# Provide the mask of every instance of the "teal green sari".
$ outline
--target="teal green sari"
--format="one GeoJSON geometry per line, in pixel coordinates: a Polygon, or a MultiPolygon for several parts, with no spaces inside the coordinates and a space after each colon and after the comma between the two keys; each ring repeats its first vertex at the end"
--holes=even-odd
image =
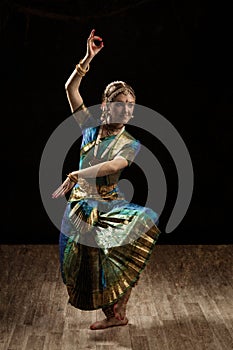
{"type": "MultiPolygon", "coordinates": [[[[94,179],[80,179],[71,192],[64,214],[62,222],[59,242],[60,254],[61,274],[69,295],[69,303],[80,310],[94,310],[112,305],[125,294],[128,289],[136,284],[149,259],[160,232],[158,225],[158,215],[152,209],[128,202],[118,186],[118,181],[121,175],[122,171],[94,179]]],[[[124,129],[121,134],[103,138],[99,144],[97,156],[94,155],[95,143],[100,126],[83,128],[83,136],[80,154],[79,170],[93,165],[93,162],[101,162],[120,157],[125,158],[130,166],[140,149],[140,142],[124,129]],[[104,152],[108,148],[108,152],[104,152]]]]}

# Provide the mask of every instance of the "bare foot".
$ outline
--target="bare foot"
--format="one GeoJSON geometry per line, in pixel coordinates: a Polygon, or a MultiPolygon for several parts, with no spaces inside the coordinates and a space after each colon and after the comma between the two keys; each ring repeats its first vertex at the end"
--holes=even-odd
{"type": "Polygon", "coordinates": [[[92,324],[90,327],[91,330],[98,330],[107,328],[117,326],[123,326],[128,324],[128,319],[126,317],[122,320],[119,320],[114,317],[110,317],[112,318],[105,318],[104,320],[98,321],[92,324]]]}

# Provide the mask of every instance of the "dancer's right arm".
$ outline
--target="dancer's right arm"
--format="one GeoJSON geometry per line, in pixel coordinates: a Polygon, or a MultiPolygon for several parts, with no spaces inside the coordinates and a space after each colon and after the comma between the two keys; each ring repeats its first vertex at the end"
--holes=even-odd
{"type": "MultiPolygon", "coordinates": [[[[83,101],[79,89],[82,78],[82,77],[78,72],[76,68],[75,69],[65,84],[65,88],[67,96],[70,106],[72,113],[76,110],[82,105],[83,101]]],[[[90,34],[87,40],[87,48],[85,57],[82,59],[80,64],[81,66],[84,70],[88,69],[89,66],[91,61],[96,54],[102,49],[104,45],[101,37],[95,35],[95,29],[93,29],[90,34]],[[94,41],[98,41],[101,43],[98,45],[96,45],[94,41]]]]}

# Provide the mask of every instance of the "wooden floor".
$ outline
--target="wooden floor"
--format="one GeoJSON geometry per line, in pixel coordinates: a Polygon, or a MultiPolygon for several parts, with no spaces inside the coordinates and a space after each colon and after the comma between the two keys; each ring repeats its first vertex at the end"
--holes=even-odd
{"type": "Polygon", "coordinates": [[[129,324],[122,327],[116,327],[98,331],[89,330],[89,325],[97,319],[103,319],[102,310],[92,311],[79,311],[67,303],[68,299],[66,289],[62,282],[59,269],[58,246],[54,245],[1,245],[0,250],[0,298],[1,305],[0,314],[0,350],[70,350],[76,349],[115,350],[127,349],[140,350],[181,350],[204,349],[229,350],[233,349],[233,245],[156,245],[149,263],[142,274],[139,283],[133,290],[128,305],[128,312],[129,324]]]}

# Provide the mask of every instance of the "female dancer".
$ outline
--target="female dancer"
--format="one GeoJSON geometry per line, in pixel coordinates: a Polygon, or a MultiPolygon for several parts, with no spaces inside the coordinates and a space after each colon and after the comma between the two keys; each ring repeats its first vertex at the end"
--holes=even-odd
{"type": "Polygon", "coordinates": [[[85,57],[77,64],[66,84],[66,91],[71,110],[83,133],[80,155],[79,169],[69,173],[63,184],[52,194],[53,198],[57,198],[71,191],[62,221],[59,243],[60,254],[61,274],[69,296],[69,303],[80,310],[93,310],[101,308],[107,318],[94,323],[89,327],[93,330],[102,329],[110,327],[126,325],[128,321],[126,314],[126,305],[131,293],[148,261],[151,253],[160,233],[157,226],[158,216],[153,210],[127,201],[118,186],[118,180],[123,170],[132,163],[140,148],[140,142],[125,130],[125,126],[133,116],[133,112],[136,99],[135,93],[132,87],[123,81],[114,81],[107,85],[102,96],[102,112],[98,124],[85,106],[79,90],[81,80],[89,70],[91,61],[97,53],[101,51],[104,46],[102,39],[92,30],[87,40],[87,49],[85,57]]]}

